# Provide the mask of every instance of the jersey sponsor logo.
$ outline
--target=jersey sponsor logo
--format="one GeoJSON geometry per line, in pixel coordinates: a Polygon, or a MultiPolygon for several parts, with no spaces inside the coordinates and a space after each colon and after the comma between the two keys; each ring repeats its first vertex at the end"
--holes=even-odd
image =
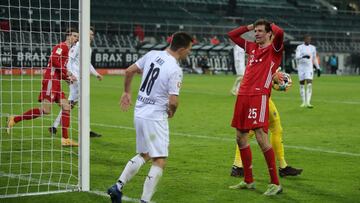
{"type": "Polygon", "coordinates": [[[57,48],[56,53],[56,54],[61,55],[62,51],[62,49],[61,48],[57,48]]]}
{"type": "Polygon", "coordinates": [[[250,66],[252,66],[254,61],[256,60],[254,58],[256,57],[254,55],[250,55],[249,58],[250,58],[249,63],[250,66]]]}
{"type": "Polygon", "coordinates": [[[152,105],[156,103],[156,101],[152,99],[144,97],[140,95],[138,95],[137,100],[144,103],[148,104],[152,104],[152,105]]]}

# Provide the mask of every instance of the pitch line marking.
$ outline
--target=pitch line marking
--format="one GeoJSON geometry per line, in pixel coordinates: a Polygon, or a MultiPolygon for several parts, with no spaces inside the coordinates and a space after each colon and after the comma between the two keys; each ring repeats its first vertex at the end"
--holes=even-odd
{"type": "MultiPolygon", "coordinates": [[[[330,150],[314,148],[304,146],[300,146],[284,145],[285,148],[298,149],[306,151],[322,152],[323,153],[335,154],[349,156],[360,157],[360,153],[344,152],[334,151],[330,150]]],[[[235,136],[232,137],[234,137],[233,139],[229,138],[212,137],[203,135],[198,135],[183,133],[175,132],[171,132],[171,134],[172,134],[185,137],[196,138],[208,139],[210,140],[229,141],[234,142],[235,140],[235,136]]],[[[135,128],[126,126],[117,125],[113,125],[98,123],[91,123],[91,125],[104,127],[122,129],[131,130],[135,130],[135,128]]]]}
{"type": "MultiPolygon", "coordinates": [[[[316,98],[312,100],[313,102],[326,103],[336,103],[354,105],[360,105],[360,101],[349,101],[343,100],[345,101],[333,100],[317,100],[316,98]]],[[[183,91],[180,92],[194,94],[199,94],[215,96],[230,96],[230,94],[224,94],[215,92],[203,91],[181,90],[183,91]]],[[[122,88],[119,86],[106,85],[102,85],[98,87],[103,87],[120,89],[122,88]]],[[[286,98],[278,97],[275,99],[280,100],[288,100],[297,101],[300,99],[290,98],[286,98]]]]}

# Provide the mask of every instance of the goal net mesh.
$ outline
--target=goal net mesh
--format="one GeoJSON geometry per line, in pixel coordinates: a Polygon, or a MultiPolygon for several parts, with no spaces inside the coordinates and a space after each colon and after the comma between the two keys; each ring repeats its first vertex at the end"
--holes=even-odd
{"type": "MultiPolygon", "coordinates": [[[[43,71],[46,69],[51,51],[54,46],[65,40],[65,30],[70,27],[78,28],[79,4],[77,0],[2,0],[0,4],[0,101],[1,132],[0,137],[0,198],[25,195],[54,193],[79,189],[78,167],[79,149],[75,147],[63,147],[61,141],[62,132],[61,125],[57,128],[57,135],[49,134],[49,130],[60,111],[61,107],[56,103],[52,104],[51,113],[31,120],[24,120],[16,124],[8,134],[6,130],[8,116],[21,115],[28,110],[41,107],[41,103],[38,102],[38,97],[42,87],[43,71]]],[[[75,107],[71,112],[70,126],[68,130],[70,139],[78,141],[78,111],[75,107]]],[[[68,84],[62,81],[62,88],[67,98],[68,94],[68,84]]]]}

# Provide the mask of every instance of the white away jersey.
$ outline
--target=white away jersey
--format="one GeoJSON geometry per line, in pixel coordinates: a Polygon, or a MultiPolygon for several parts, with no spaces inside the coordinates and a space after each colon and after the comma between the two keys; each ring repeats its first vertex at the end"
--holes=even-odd
{"type": "MultiPolygon", "coordinates": [[[[68,61],[66,65],[68,70],[77,78],[77,81],[81,80],[80,79],[80,67],[79,69],[80,63],[80,43],[78,42],[73,46],[72,46],[69,52],[69,56],[68,61]]],[[[96,76],[99,75],[91,63],[90,66],[90,73],[96,76]]],[[[90,57],[92,52],[92,51],[90,48],[90,57]]]]}
{"type": "Polygon", "coordinates": [[[302,45],[298,45],[296,51],[296,57],[298,70],[304,69],[308,69],[312,70],[314,65],[318,68],[319,66],[317,62],[316,55],[316,47],[310,44],[309,45],[301,44],[302,45]],[[309,59],[305,58],[301,58],[306,55],[310,56],[310,58],[309,59]]]}
{"type": "Polygon", "coordinates": [[[241,47],[235,44],[233,49],[234,55],[234,63],[236,74],[237,75],[243,76],[245,71],[245,50],[241,48],[241,47]]]}
{"type": "Polygon", "coordinates": [[[135,107],[135,117],[137,117],[154,120],[163,120],[168,118],[167,111],[169,99],[169,95],[179,95],[183,74],[175,58],[166,51],[150,51],[142,57],[135,64],[143,71],[142,78],[135,107]]]}

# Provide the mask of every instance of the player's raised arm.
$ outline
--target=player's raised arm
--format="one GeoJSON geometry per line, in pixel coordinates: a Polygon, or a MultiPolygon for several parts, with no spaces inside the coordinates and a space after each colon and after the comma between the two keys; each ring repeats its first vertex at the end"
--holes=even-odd
{"type": "Polygon", "coordinates": [[[279,51],[283,49],[284,32],[280,27],[274,24],[271,24],[271,28],[274,35],[273,44],[275,51],[279,52],[279,51]]]}
{"type": "Polygon", "coordinates": [[[247,26],[241,26],[228,32],[228,35],[232,41],[241,47],[246,50],[245,48],[246,46],[246,40],[240,36],[243,34],[254,29],[254,28],[253,24],[251,24],[247,26]]]}
{"type": "Polygon", "coordinates": [[[131,83],[133,78],[136,73],[140,71],[140,68],[135,64],[132,65],[126,69],[125,73],[124,86],[124,91],[121,97],[120,102],[120,106],[123,111],[127,111],[131,105],[131,83]]]}

